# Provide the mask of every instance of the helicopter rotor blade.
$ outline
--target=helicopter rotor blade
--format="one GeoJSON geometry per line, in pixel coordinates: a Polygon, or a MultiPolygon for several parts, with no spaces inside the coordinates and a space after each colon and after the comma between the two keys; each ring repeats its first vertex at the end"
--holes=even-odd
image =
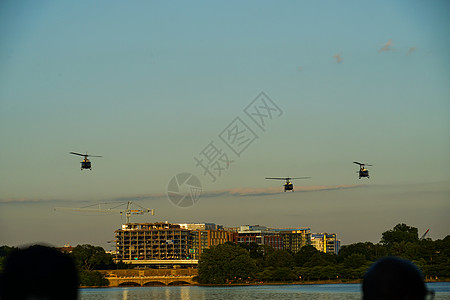
{"type": "Polygon", "coordinates": [[[74,152],[70,152],[70,154],[79,155],[79,156],[88,157],[101,157],[103,156],[94,155],[90,155],[86,153],[87,154],[82,154],[74,152]]]}
{"type": "Polygon", "coordinates": [[[312,177],[296,177],[294,178],[289,178],[292,179],[308,179],[312,177]]]}
{"type": "Polygon", "coordinates": [[[87,156],[87,154],[82,154],[74,152],[70,152],[70,154],[72,154],[82,156],[87,156]]]}
{"type": "Polygon", "coordinates": [[[267,177],[264,179],[268,179],[281,180],[286,180],[289,178],[277,178],[271,177],[267,177]]]}
{"type": "Polygon", "coordinates": [[[365,163],[354,162],[354,163],[359,165],[362,166],[373,166],[373,165],[365,163]]]}

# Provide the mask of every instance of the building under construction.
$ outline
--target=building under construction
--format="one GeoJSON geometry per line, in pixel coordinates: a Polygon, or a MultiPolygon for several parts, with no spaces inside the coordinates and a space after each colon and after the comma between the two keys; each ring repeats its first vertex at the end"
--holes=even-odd
{"type": "Polygon", "coordinates": [[[116,260],[131,264],[142,263],[148,261],[176,260],[181,261],[187,259],[189,246],[189,230],[181,228],[179,225],[166,223],[130,223],[122,225],[123,228],[115,231],[117,256],[116,260]]]}
{"type": "Polygon", "coordinates": [[[334,234],[311,234],[310,228],[290,228],[270,229],[259,225],[251,226],[247,225],[235,230],[224,230],[222,226],[210,223],[190,224],[174,224],[165,222],[157,223],[129,223],[122,225],[121,229],[115,231],[116,249],[116,261],[120,261],[137,266],[156,267],[195,267],[203,251],[207,248],[228,242],[241,243],[249,243],[253,242],[259,245],[267,245],[276,250],[285,249],[296,253],[304,246],[313,244],[319,251],[338,254],[339,248],[339,242],[334,234]]]}
{"type": "Polygon", "coordinates": [[[232,233],[227,231],[221,230],[216,224],[173,224],[165,222],[163,223],[130,223],[122,225],[123,228],[115,231],[117,259],[115,260],[135,265],[162,266],[195,266],[203,250],[209,247],[224,243],[232,240],[232,233]]]}

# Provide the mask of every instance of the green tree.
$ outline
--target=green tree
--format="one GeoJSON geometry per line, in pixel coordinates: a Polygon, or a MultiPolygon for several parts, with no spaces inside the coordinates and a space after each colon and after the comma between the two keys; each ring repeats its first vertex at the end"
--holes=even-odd
{"type": "Polygon", "coordinates": [[[303,264],[303,266],[308,267],[323,266],[327,266],[332,264],[331,262],[327,260],[328,256],[324,253],[320,252],[316,252],[318,253],[313,254],[307,262],[303,264]]]}
{"type": "Polygon", "coordinates": [[[313,246],[309,245],[305,246],[303,246],[298,252],[293,255],[294,259],[297,266],[299,267],[303,266],[306,262],[308,262],[313,255],[320,252],[313,246]]]}
{"type": "Polygon", "coordinates": [[[253,278],[256,267],[256,263],[250,256],[249,252],[245,249],[237,245],[230,243],[225,243],[204,250],[200,257],[198,267],[198,278],[200,283],[210,283],[221,284],[233,281],[239,281],[246,280],[253,278]]]}
{"type": "Polygon", "coordinates": [[[391,246],[395,243],[406,242],[416,242],[419,240],[418,235],[418,229],[414,227],[408,226],[407,225],[402,223],[403,224],[398,224],[391,230],[382,233],[382,237],[381,242],[382,244],[387,246],[391,246]]]}
{"type": "Polygon", "coordinates": [[[342,246],[339,251],[338,258],[338,262],[342,263],[346,257],[356,253],[364,255],[365,259],[370,261],[374,261],[388,254],[386,247],[380,244],[374,244],[370,242],[359,242],[353,244],[342,246]]]}
{"type": "Polygon", "coordinates": [[[338,278],[338,273],[336,265],[329,265],[321,268],[321,276],[320,274],[321,279],[327,279],[329,280],[338,278]]]}
{"type": "Polygon", "coordinates": [[[289,251],[285,250],[275,250],[274,252],[266,256],[266,266],[279,267],[284,267],[291,268],[295,265],[295,261],[292,255],[289,251]]]}
{"type": "Polygon", "coordinates": [[[9,254],[13,251],[17,250],[19,248],[13,247],[11,247],[9,246],[4,245],[0,247],[0,271],[4,270],[3,269],[3,265],[4,261],[9,254]]]}
{"type": "Polygon", "coordinates": [[[252,242],[248,244],[246,243],[239,243],[238,245],[243,248],[247,250],[249,253],[251,258],[256,259],[263,258],[264,254],[264,250],[261,246],[254,242],[252,242]]]}
{"type": "Polygon", "coordinates": [[[92,271],[82,270],[79,274],[79,281],[81,286],[108,286],[109,282],[100,272],[96,271],[92,271]]]}
{"type": "Polygon", "coordinates": [[[79,245],[74,248],[71,255],[75,263],[79,270],[91,271],[97,269],[108,269],[114,267],[115,265],[113,262],[111,255],[106,253],[102,247],[85,244],[86,245],[79,245]]]}
{"type": "Polygon", "coordinates": [[[271,281],[273,280],[275,276],[274,274],[274,270],[273,266],[272,268],[268,267],[270,268],[266,268],[262,271],[257,274],[257,278],[260,280],[267,281],[271,281]]]}
{"type": "Polygon", "coordinates": [[[286,267],[276,267],[274,270],[274,275],[273,280],[276,281],[291,281],[297,278],[292,268],[286,267]]]}
{"type": "Polygon", "coordinates": [[[344,264],[345,268],[350,269],[357,269],[365,265],[367,262],[363,254],[355,253],[351,255],[344,259],[344,264]]]}

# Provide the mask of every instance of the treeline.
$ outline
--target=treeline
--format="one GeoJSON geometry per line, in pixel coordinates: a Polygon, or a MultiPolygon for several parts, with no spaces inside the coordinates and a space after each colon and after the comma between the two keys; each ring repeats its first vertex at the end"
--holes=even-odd
{"type": "Polygon", "coordinates": [[[254,282],[288,282],[330,280],[339,280],[344,281],[361,279],[371,264],[378,259],[385,256],[398,256],[412,261],[421,269],[427,279],[438,279],[450,278],[450,235],[441,240],[419,239],[417,228],[411,227],[404,224],[398,224],[391,230],[384,232],[379,243],[363,242],[342,246],[338,255],[320,252],[312,246],[303,246],[299,252],[295,253],[285,250],[275,250],[266,246],[260,246],[255,243],[249,244],[237,244],[229,243],[220,245],[204,250],[199,260],[198,281],[205,284],[216,284],[254,282]]]}
{"type": "MultiPolygon", "coordinates": [[[[340,280],[344,281],[361,279],[370,265],[379,258],[386,256],[398,256],[412,261],[421,269],[427,279],[450,279],[450,235],[441,240],[418,239],[418,229],[404,224],[398,224],[391,230],[384,232],[379,243],[363,242],[342,246],[338,255],[320,252],[312,246],[304,246],[298,253],[293,253],[286,250],[276,250],[267,246],[260,246],[255,243],[247,244],[240,244],[228,243],[205,249],[202,254],[199,261],[197,280],[201,283],[210,284],[217,284],[251,282],[289,282],[327,280],[340,280]]],[[[69,255],[74,261],[79,273],[80,286],[108,286],[108,280],[97,270],[116,269],[125,269],[130,267],[123,263],[114,263],[112,255],[105,252],[103,248],[91,245],[77,245],[69,255]]],[[[2,272],[4,260],[10,252],[18,248],[6,246],[0,246],[0,272],[2,272]]]]}
{"type": "MultiPolygon", "coordinates": [[[[90,245],[78,245],[68,254],[73,260],[78,271],[80,286],[108,286],[109,282],[98,270],[125,268],[128,266],[122,263],[115,264],[112,255],[105,252],[103,248],[101,247],[90,245]]],[[[17,250],[18,248],[6,246],[0,246],[0,272],[3,271],[3,263],[6,257],[13,251],[17,250]]]]}

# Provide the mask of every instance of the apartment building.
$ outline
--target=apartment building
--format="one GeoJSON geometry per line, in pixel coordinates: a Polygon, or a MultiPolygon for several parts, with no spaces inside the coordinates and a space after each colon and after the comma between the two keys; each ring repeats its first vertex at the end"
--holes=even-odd
{"type": "Polygon", "coordinates": [[[340,240],[338,240],[336,234],[332,233],[333,234],[325,233],[316,233],[311,235],[311,245],[312,245],[318,250],[322,252],[338,254],[339,252],[340,244],[340,240]]]}
{"type": "Polygon", "coordinates": [[[189,258],[195,259],[199,259],[204,249],[221,244],[228,242],[233,242],[233,233],[228,231],[220,230],[214,230],[208,229],[203,230],[197,229],[199,230],[190,230],[190,241],[189,258]]]}
{"type": "Polygon", "coordinates": [[[271,230],[275,232],[280,235],[283,241],[283,249],[288,250],[294,253],[298,252],[304,246],[311,244],[311,228],[275,228],[271,230]]]}
{"type": "Polygon", "coordinates": [[[259,245],[266,245],[270,246],[276,250],[280,250],[283,249],[283,241],[282,237],[272,230],[271,230],[264,226],[256,225],[250,226],[252,225],[242,225],[238,231],[234,241],[237,243],[246,243],[248,244],[253,242],[259,245]]]}

